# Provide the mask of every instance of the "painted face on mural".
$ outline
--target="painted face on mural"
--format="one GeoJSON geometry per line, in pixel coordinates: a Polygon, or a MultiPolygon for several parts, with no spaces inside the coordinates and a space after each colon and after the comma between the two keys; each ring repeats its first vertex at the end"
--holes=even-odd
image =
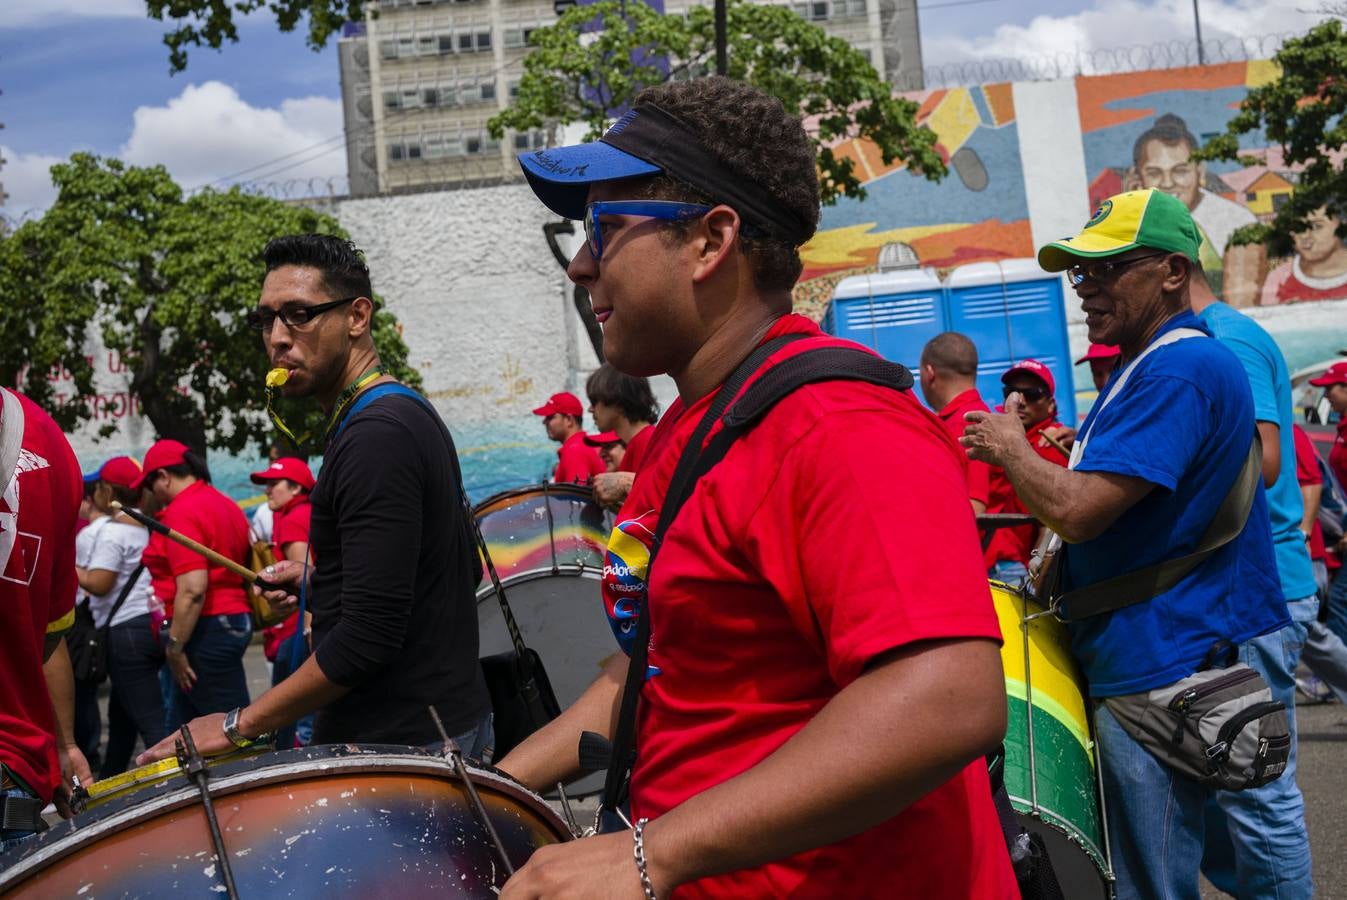
{"type": "Polygon", "coordinates": [[[1197,207],[1200,197],[1200,190],[1205,171],[1203,163],[1191,161],[1191,149],[1186,142],[1168,143],[1158,140],[1147,141],[1139,162],[1137,174],[1142,188],[1157,188],[1183,201],[1190,211],[1197,207]]]}
{"type": "Polygon", "coordinates": [[[1343,243],[1336,233],[1340,220],[1326,214],[1322,207],[1308,217],[1308,228],[1295,234],[1294,239],[1295,248],[1303,263],[1322,263],[1334,254],[1345,249],[1343,243]]]}

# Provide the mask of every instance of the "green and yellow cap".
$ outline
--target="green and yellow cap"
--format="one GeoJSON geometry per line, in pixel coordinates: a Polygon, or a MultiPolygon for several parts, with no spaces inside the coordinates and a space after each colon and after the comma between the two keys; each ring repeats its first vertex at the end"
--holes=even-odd
{"type": "Polygon", "coordinates": [[[1078,235],[1047,244],[1038,251],[1038,263],[1047,272],[1059,272],[1077,264],[1081,258],[1106,258],[1140,247],[1180,253],[1197,263],[1201,239],[1197,227],[1184,203],[1171,195],[1155,188],[1122,193],[1104,200],[1078,235]]]}

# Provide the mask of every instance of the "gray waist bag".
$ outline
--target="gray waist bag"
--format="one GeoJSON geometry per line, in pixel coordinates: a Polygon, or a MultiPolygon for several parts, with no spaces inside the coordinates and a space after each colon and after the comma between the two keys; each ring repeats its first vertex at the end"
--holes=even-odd
{"type": "Polygon", "coordinates": [[[1278,778],[1286,768],[1292,744],[1285,705],[1274,699],[1261,674],[1241,662],[1224,669],[1206,669],[1173,684],[1144,693],[1108,698],[1103,702],[1128,733],[1159,760],[1185,776],[1215,788],[1238,791],[1261,786],[1278,778]]]}

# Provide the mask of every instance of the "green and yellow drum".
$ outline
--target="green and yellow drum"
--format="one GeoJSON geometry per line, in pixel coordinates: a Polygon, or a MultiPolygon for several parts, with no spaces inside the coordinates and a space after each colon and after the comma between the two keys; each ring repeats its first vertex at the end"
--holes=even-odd
{"type": "Polygon", "coordinates": [[[1105,836],[1098,802],[1095,754],[1084,683],[1069,653],[1069,639],[1064,625],[1050,614],[1025,620],[1044,611],[1040,605],[1009,586],[992,581],[991,588],[1004,639],[1002,655],[1009,704],[1004,784],[1023,827],[1042,836],[1065,895],[1073,899],[1111,896],[1105,836]]]}

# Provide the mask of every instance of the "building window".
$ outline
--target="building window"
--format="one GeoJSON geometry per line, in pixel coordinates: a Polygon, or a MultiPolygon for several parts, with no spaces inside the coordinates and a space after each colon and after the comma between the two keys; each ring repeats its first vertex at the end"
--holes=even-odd
{"type": "Polygon", "coordinates": [[[480,85],[480,95],[482,101],[494,101],[496,96],[495,84],[491,82],[485,82],[480,85]]]}
{"type": "Polygon", "coordinates": [[[866,0],[837,0],[839,14],[852,17],[865,15],[867,11],[866,0]]]}
{"type": "Polygon", "coordinates": [[[398,56],[398,45],[397,40],[381,40],[379,43],[381,57],[386,60],[396,59],[398,56]]]}
{"type": "Polygon", "coordinates": [[[503,42],[503,46],[508,49],[517,49],[526,46],[527,40],[523,29],[508,29],[504,31],[503,42]]]}
{"type": "Polygon", "coordinates": [[[491,31],[483,31],[476,34],[476,49],[480,51],[491,50],[491,31]]]}
{"type": "Polygon", "coordinates": [[[461,33],[457,36],[458,52],[472,52],[473,48],[473,35],[469,33],[461,33]]]}
{"type": "Polygon", "coordinates": [[[508,91],[510,99],[514,100],[518,97],[520,85],[519,81],[511,81],[508,85],[508,91]]]}
{"type": "Polygon", "coordinates": [[[797,14],[808,21],[826,21],[829,17],[829,4],[824,0],[810,0],[810,2],[794,4],[794,9],[797,14]]]}
{"type": "Polygon", "coordinates": [[[450,34],[442,34],[438,36],[438,51],[440,55],[448,54],[453,52],[453,36],[450,34]]]}
{"type": "Polygon", "coordinates": [[[396,161],[404,159],[404,146],[399,142],[390,142],[387,147],[388,151],[389,159],[396,161]]]}

